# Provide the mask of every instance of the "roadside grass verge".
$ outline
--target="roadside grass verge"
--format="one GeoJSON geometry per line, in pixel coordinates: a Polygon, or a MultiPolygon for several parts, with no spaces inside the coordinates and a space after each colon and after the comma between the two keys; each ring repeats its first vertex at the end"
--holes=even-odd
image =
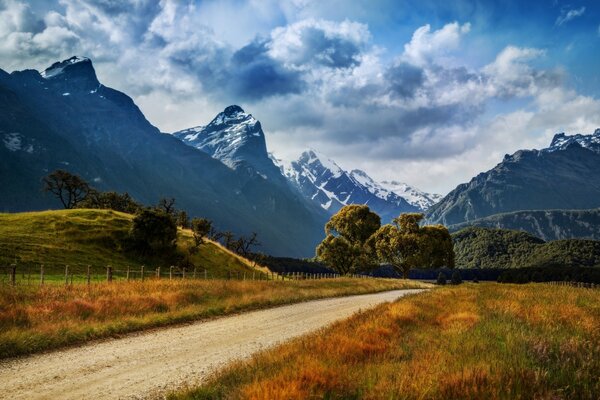
{"type": "Polygon", "coordinates": [[[0,359],[27,354],[85,342],[94,339],[112,337],[129,332],[217,316],[320,298],[369,293],[397,289],[426,287],[430,285],[411,281],[380,279],[360,279],[341,278],[324,280],[284,281],[171,280],[121,281],[89,285],[74,285],[16,286],[0,285],[0,359]]]}
{"type": "Polygon", "coordinates": [[[200,387],[169,394],[170,399],[302,399],[315,398],[338,399],[596,399],[600,390],[600,290],[532,284],[526,285],[503,285],[487,283],[448,287],[404,298],[356,315],[313,334],[292,341],[225,368],[200,387]]]}

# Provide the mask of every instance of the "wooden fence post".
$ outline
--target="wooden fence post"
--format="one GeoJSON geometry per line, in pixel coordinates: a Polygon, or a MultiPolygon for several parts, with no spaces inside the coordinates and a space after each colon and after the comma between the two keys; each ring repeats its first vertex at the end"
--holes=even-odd
{"type": "Polygon", "coordinates": [[[197,270],[196,266],[194,266],[193,273],[193,279],[196,279],[197,273],[196,275],[197,270]]]}
{"type": "Polygon", "coordinates": [[[145,266],[143,264],[141,267],[141,281],[144,281],[145,275],[144,277],[145,273],[144,275],[145,266]]]}
{"type": "Polygon", "coordinates": [[[40,285],[44,285],[44,266],[45,265],[41,264],[40,273],[40,285]]]}
{"type": "Polygon", "coordinates": [[[182,279],[185,279],[186,275],[186,267],[183,267],[182,270],[182,279]]]}
{"type": "Polygon", "coordinates": [[[11,266],[10,273],[10,280],[11,284],[13,287],[16,286],[16,264],[12,264],[11,266]]]}
{"type": "Polygon", "coordinates": [[[90,271],[91,268],[89,264],[87,267],[87,271],[86,278],[88,287],[89,286],[91,282],[91,278],[90,271]]]}
{"type": "Polygon", "coordinates": [[[169,279],[172,280],[173,276],[173,266],[170,266],[169,279]]]}
{"type": "Polygon", "coordinates": [[[113,273],[112,266],[107,266],[107,280],[108,282],[112,282],[113,277],[113,273]]]}
{"type": "Polygon", "coordinates": [[[207,270],[205,267],[204,272],[204,279],[207,280],[207,270]]]}
{"type": "Polygon", "coordinates": [[[65,265],[65,285],[68,285],[68,281],[69,267],[68,265],[65,265]]]}
{"type": "Polygon", "coordinates": [[[130,268],[131,267],[127,266],[126,273],[126,281],[129,281],[130,279],[130,268]]]}
{"type": "Polygon", "coordinates": [[[156,270],[156,276],[159,280],[161,276],[160,275],[160,266],[158,266],[156,270]]]}
{"type": "Polygon", "coordinates": [[[244,282],[246,279],[246,273],[244,270],[243,277],[244,282]]]}
{"type": "Polygon", "coordinates": [[[252,275],[252,279],[254,282],[255,278],[255,270],[253,270],[252,275]]]}

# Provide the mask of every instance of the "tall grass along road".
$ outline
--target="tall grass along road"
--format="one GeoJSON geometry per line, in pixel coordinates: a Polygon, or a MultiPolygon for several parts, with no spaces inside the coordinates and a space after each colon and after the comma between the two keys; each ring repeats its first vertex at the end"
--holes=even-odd
{"type": "Polygon", "coordinates": [[[176,388],[183,383],[191,384],[200,382],[212,371],[230,361],[246,357],[257,351],[311,331],[383,302],[392,301],[402,296],[420,292],[420,290],[403,290],[314,301],[247,313],[215,320],[144,333],[124,338],[89,344],[76,348],[0,362],[0,380],[2,387],[0,398],[21,399],[94,399],[102,399],[140,397],[158,394],[168,389],[176,388]]]}
{"type": "Polygon", "coordinates": [[[308,335],[259,354],[251,359],[231,365],[212,378],[202,387],[171,395],[178,399],[412,399],[566,399],[597,400],[600,394],[600,290],[535,284],[523,285],[481,284],[442,288],[383,305],[340,322],[317,333],[308,335]]]}

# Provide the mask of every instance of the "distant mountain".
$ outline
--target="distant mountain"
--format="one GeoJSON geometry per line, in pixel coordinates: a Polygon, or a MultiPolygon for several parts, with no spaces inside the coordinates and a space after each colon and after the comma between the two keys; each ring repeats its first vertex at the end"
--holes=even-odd
{"type": "Polygon", "coordinates": [[[326,213],[319,214],[295,193],[256,174],[249,174],[226,165],[203,152],[186,145],[173,136],[162,133],[148,122],[139,109],[127,95],[100,84],[90,59],[74,57],[53,65],[41,73],[34,70],[17,71],[10,74],[0,70],[0,183],[0,211],[20,211],[56,208],[60,204],[53,197],[40,193],[41,178],[56,169],[61,168],[78,174],[101,190],[128,191],[136,200],[153,205],[163,196],[176,197],[176,206],[188,211],[190,215],[207,217],[214,221],[218,229],[230,230],[238,234],[248,234],[256,230],[263,245],[260,250],[271,254],[302,257],[312,256],[316,245],[322,238],[326,213]]]}
{"type": "Polygon", "coordinates": [[[456,267],[461,268],[513,268],[558,266],[565,267],[585,267],[600,266],[600,241],[579,239],[558,240],[547,242],[526,232],[501,229],[474,227],[470,227],[452,234],[456,259],[456,267]]]}
{"type": "Polygon", "coordinates": [[[444,195],[424,192],[416,188],[405,183],[391,180],[393,181],[382,181],[379,185],[395,193],[406,200],[408,203],[417,207],[422,211],[426,211],[443,198],[444,195]]]}
{"type": "Polygon", "coordinates": [[[219,160],[233,169],[244,172],[251,176],[259,176],[265,179],[271,179],[279,182],[283,181],[283,177],[278,167],[274,164],[267,151],[265,136],[260,122],[237,105],[232,105],[227,107],[220,113],[206,126],[198,126],[173,133],[173,135],[189,145],[198,149],[219,160]]]}
{"type": "Polygon", "coordinates": [[[429,222],[450,225],[471,221],[500,213],[528,210],[589,209],[600,207],[600,128],[591,135],[580,135],[568,136],[562,133],[555,136],[550,147],[540,150],[521,150],[511,155],[506,155],[503,161],[494,168],[473,178],[469,183],[461,184],[428,211],[427,218],[429,222]]]}
{"type": "Polygon", "coordinates": [[[451,231],[456,231],[471,226],[508,229],[525,231],[546,241],[577,238],[586,239],[600,240],[600,208],[590,210],[547,210],[521,211],[499,214],[474,220],[460,224],[451,225],[447,228],[451,231]]]}
{"type": "Polygon", "coordinates": [[[329,212],[334,213],[346,204],[366,204],[381,216],[383,222],[387,222],[404,212],[415,212],[421,210],[416,206],[411,204],[395,193],[378,184],[364,172],[359,170],[353,170],[349,172],[343,170],[332,160],[314,150],[309,150],[302,153],[298,160],[292,162],[287,165],[282,165],[282,170],[287,177],[305,197],[329,212]]]}

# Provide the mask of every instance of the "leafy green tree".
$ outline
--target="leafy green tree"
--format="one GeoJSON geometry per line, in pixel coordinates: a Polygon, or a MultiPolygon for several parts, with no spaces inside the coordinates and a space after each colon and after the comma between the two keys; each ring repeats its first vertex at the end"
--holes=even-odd
{"type": "Polygon", "coordinates": [[[367,246],[380,262],[388,263],[406,279],[410,270],[421,266],[433,268],[443,266],[454,267],[454,258],[451,238],[446,228],[439,226],[420,227],[419,223],[423,218],[423,214],[417,213],[405,213],[394,219],[392,224],[384,225],[375,232],[368,241],[367,246]]]}
{"type": "Polygon", "coordinates": [[[366,245],[367,241],[380,226],[380,217],[365,205],[347,205],[338,211],[327,223],[325,227],[326,238],[319,244],[316,250],[316,258],[340,274],[347,274],[362,270],[373,268],[375,264],[366,245]]]}
{"type": "Polygon", "coordinates": [[[157,254],[161,252],[171,252],[175,250],[177,238],[177,227],[172,217],[168,214],[162,211],[155,209],[143,209],[134,219],[130,235],[136,249],[145,254],[157,254]]]}
{"type": "Polygon", "coordinates": [[[190,228],[190,221],[187,212],[183,210],[182,210],[177,213],[177,226],[182,227],[180,228],[186,229],[190,228]]]}
{"type": "Polygon", "coordinates": [[[205,218],[193,218],[191,222],[191,227],[193,235],[194,241],[194,248],[197,250],[205,241],[205,237],[209,235],[212,230],[212,221],[205,218]]]}
{"type": "Polygon", "coordinates": [[[457,270],[455,270],[452,275],[451,278],[451,282],[453,285],[457,285],[462,283],[462,278],[459,271],[457,270]]]}
{"type": "Polygon", "coordinates": [[[437,279],[436,283],[439,285],[446,285],[447,281],[447,279],[446,275],[442,272],[440,272],[437,278],[437,279]]]}
{"type": "Polygon", "coordinates": [[[91,188],[85,200],[78,204],[78,208],[108,209],[131,214],[135,214],[142,209],[142,205],[138,203],[127,193],[123,193],[123,194],[112,191],[108,192],[99,192],[91,188]]]}
{"type": "Polygon", "coordinates": [[[56,170],[42,179],[43,185],[43,191],[53,193],[60,201],[65,209],[71,209],[77,207],[79,203],[86,199],[91,189],[87,182],[77,175],[72,174],[64,170],[56,170]]]}

